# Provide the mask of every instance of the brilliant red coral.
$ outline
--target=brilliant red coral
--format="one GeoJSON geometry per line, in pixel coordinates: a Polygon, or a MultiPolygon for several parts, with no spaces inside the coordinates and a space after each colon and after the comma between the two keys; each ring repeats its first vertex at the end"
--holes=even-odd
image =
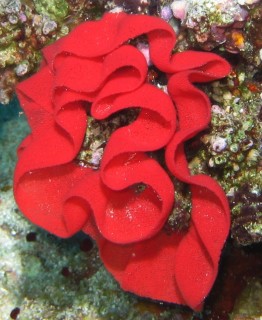
{"type": "Polygon", "coordinates": [[[107,14],[99,21],[83,23],[67,36],[43,50],[44,60],[38,73],[18,86],[17,92],[31,128],[32,132],[21,144],[18,150],[18,163],[15,171],[14,194],[20,209],[32,222],[61,237],[68,237],[82,229],[97,241],[104,264],[125,289],[150,298],[188,305],[195,309],[199,307],[210,290],[216,277],[220,254],[229,230],[229,211],[226,197],[217,183],[208,176],[190,174],[184,151],[184,142],[206,127],[210,119],[210,105],[206,95],[194,87],[191,83],[212,81],[228,74],[230,68],[226,61],[215,54],[191,51],[170,55],[175,43],[175,35],[171,27],[161,19],[152,16],[117,14],[107,14]],[[135,122],[115,130],[107,143],[99,170],[79,166],[75,160],[81,148],[87,127],[87,115],[86,102],[91,103],[91,116],[98,120],[106,119],[117,112],[136,107],[141,110],[135,122]],[[163,228],[173,207],[174,197],[174,187],[169,176],[171,174],[189,184],[192,192],[192,208],[190,228],[187,232],[167,234],[163,228]],[[143,34],[147,34],[150,51],[150,57],[154,65],[168,76],[168,94],[146,82],[147,66],[144,56],[127,41],[143,34]],[[168,173],[147,153],[164,148],[168,173]],[[138,193],[135,186],[141,183],[146,187],[138,193]],[[176,129],[176,108],[179,122],[176,129]]]}

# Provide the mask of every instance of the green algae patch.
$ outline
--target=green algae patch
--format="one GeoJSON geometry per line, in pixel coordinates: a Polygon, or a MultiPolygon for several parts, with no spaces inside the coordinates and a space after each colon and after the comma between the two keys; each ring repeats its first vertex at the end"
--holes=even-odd
{"type": "Polygon", "coordinates": [[[58,20],[63,19],[68,15],[68,11],[69,7],[67,2],[63,0],[34,0],[35,7],[37,12],[40,14],[48,16],[52,19],[58,20]]]}

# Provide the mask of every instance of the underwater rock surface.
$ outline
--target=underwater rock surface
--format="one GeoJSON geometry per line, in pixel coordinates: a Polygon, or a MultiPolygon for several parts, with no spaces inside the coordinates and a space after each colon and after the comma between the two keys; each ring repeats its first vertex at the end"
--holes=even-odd
{"type": "MultiPolygon", "coordinates": [[[[261,194],[262,185],[261,168],[261,123],[262,75],[261,71],[262,49],[261,31],[262,9],[261,1],[227,0],[211,1],[180,0],[172,1],[132,1],[124,0],[104,1],[62,0],[58,1],[30,0],[24,2],[3,0],[0,4],[0,102],[4,104],[0,106],[0,277],[0,311],[4,319],[28,319],[37,314],[44,319],[187,319],[191,318],[220,319],[257,319],[262,316],[261,303],[262,290],[261,259],[262,221],[261,194]],[[149,14],[159,16],[168,21],[178,33],[177,51],[194,48],[205,51],[212,50],[230,61],[234,69],[227,79],[202,87],[210,97],[212,104],[212,121],[208,130],[187,144],[187,153],[192,173],[202,172],[216,178],[227,193],[232,213],[231,242],[222,259],[224,276],[220,275],[202,314],[194,314],[187,309],[145,301],[122,291],[101,265],[96,248],[89,244],[91,240],[80,235],[70,240],[60,240],[29,224],[17,209],[12,196],[12,179],[16,147],[29,130],[23,115],[18,116],[19,111],[15,102],[8,104],[13,96],[15,85],[35,72],[41,60],[40,49],[65,35],[83,21],[99,18],[107,10],[149,14]],[[232,298],[223,299],[227,290],[232,298]],[[235,268],[237,264],[242,265],[241,272],[235,268]],[[250,268],[255,271],[251,274],[247,273],[250,268]]],[[[183,229],[190,218],[184,214],[189,209],[183,191],[184,185],[178,185],[177,206],[169,221],[170,226],[183,229]]],[[[160,73],[152,68],[149,78],[156,84],[164,86],[160,73]]]]}

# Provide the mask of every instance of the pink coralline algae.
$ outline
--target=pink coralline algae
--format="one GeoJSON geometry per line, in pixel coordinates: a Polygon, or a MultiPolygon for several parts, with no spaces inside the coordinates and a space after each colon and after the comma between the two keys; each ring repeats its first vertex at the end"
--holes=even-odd
{"type": "Polygon", "coordinates": [[[174,16],[175,17],[181,20],[184,20],[186,17],[187,13],[187,9],[188,5],[187,1],[183,0],[176,0],[171,4],[171,8],[174,16]]]}
{"type": "Polygon", "coordinates": [[[172,15],[172,11],[170,7],[169,6],[165,6],[161,8],[161,10],[160,14],[161,18],[167,21],[171,19],[173,14],[172,15]]]}

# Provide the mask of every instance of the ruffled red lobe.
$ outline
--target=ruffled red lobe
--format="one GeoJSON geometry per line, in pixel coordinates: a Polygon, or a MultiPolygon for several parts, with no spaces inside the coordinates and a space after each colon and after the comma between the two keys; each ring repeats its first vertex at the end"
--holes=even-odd
{"type": "Polygon", "coordinates": [[[171,27],[160,18],[122,14],[107,14],[99,21],[85,23],[76,28],[70,35],[44,49],[45,60],[39,73],[18,86],[18,94],[32,131],[20,146],[18,163],[16,168],[14,192],[19,207],[30,220],[53,233],[63,237],[69,236],[82,229],[97,240],[104,263],[124,289],[155,299],[184,304],[198,309],[210,290],[216,276],[220,253],[229,230],[229,209],[224,193],[214,180],[206,176],[191,176],[189,170],[183,147],[184,142],[206,127],[210,119],[210,106],[207,97],[193,86],[191,82],[205,82],[224,77],[229,71],[229,65],[215,54],[188,52],[171,55],[175,40],[175,35],[171,27]],[[86,110],[83,101],[92,103],[91,112],[95,119],[105,119],[124,108],[137,107],[141,109],[139,116],[132,124],[114,131],[105,149],[100,170],[95,172],[90,169],[78,167],[74,162],[84,138],[87,122],[86,110]],[[166,146],[166,164],[173,175],[191,185],[192,199],[191,224],[188,233],[167,235],[161,230],[172,208],[174,193],[173,186],[167,174],[156,161],[148,157],[146,152],[157,150],[166,146]],[[147,34],[151,59],[156,67],[169,75],[169,96],[144,82],[147,70],[145,59],[140,52],[131,46],[122,43],[142,34],[147,34]],[[143,182],[146,187],[144,192],[137,192],[135,185],[143,182]],[[176,117],[173,102],[178,112],[179,125],[175,134],[176,117]]]}
{"type": "MultiPolygon", "coordinates": [[[[170,237],[167,241],[174,251],[168,256],[173,257],[173,268],[169,266],[167,271],[164,266],[167,265],[165,256],[155,254],[153,259],[159,271],[163,266],[164,272],[154,272],[151,268],[152,262],[149,249],[144,251],[143,257],[136,260],[137,252],[137,245],[132,246],[129,250],[112,248],[109,242],[103,245],[101,251],[105,264],[120,282],[124,289],[157,299],[186,304],[194,308],[199,308],[212,287],[217,274],[218,263],[221,251],[229,230],[229,210],[226,198],[222,190],[214,180],[206,176],[197,176],[193,177],[190,175],[183,147],[184,142],[206,127],[210,119],[210,105],[208,99],[203,93],[192,86],[191,82],[206,82],[225,76],[230,70],[229,65],[222,59],[214,54],[189,52],[173,56],[169,65],[164,66],[164,70],[172,70],[174,74],[169,81],[169,91],[179,111],[179,129],[168,145],[166,153],[166,160],[170,170],[183,181],[192,184],[192,221],[188,233],[176,241],[170,237]],[[163,291],[156,288],[153,284],[158,283],[167,278],[166,282],[170,285],[171,289],[163,291]],[[143,279],[147,272],[154,276],[154,279],[143,279]],[[116,266],[112,263],[115,259],[121,263],[116,266]],[[177,79],[176,85],[172,85],[173,79],[177,79]],[[143,283],[138,289],[137,283],[143,283]],[[133,263],[135,269],[130,269],[133,263]],[[145,252],[149,252],[148,256],[145,252]]],[[[164,62],[156,61],[162,58],[156,55],[153,62],[157,65],[164,62]]],[[[153,243],[151,248],[155,247],[153,243]]]]}
{"type": "MultiPolygon", "coordinates": [[[[67,237],[76,231],[76,222],[71,228],[66,224],[63,210],[46,210],[34,204],[48,202],[48,190],[45,186],[49,173],[48,168],[57,167],[69,163],[75,158],[80,148],[85,133],[87,117],[82,101],[88,101],[93,102],[92,111],[99,119],[103,118],[111,99],[123,95],[121,99],[115,102],[114,112],[128,107],[138,107],[142,109],[139,118],[125,130],[121,129],[120,133],[115,132],[105,152],[104,169],[102,188],[107,189],[106,184],[114,180],[115,186],[110,186],[114,190],[116,185],[121,179],[116,170],[112,179],[105,179],[113,174],[112,168],[124,157],[130,157],[130,152],[138,152],[137,163],[133,168],[135,174],[128,178],[121,189],[131,188],[134,183],[148,183],[148,190],[153,187],[152,192],[147,191],[148,201],[141,206],[141,196],[137,197],[132,189],[124,191],[126,195],[125,199],[135,201],[133,206],[145,209],[148,202],[147,213],[154,207],[156,211],[155,218],[151,218],[151,224],[146,223],[145,215],[143,222],[133,220],[132,226],[133,232],[128,234],[119,230],[128,213],[123,203],[122,210],[123,221],[118,219],[111,219],[111,224],[107,223],[101,205],[100,211],[94,211],[95,219],[102,233],[111,241],[124,242],[136,241],[149,237],[162,228],[172,206],[174,189],[163,169],[152,159],[144,160],[141,164],[142,151],[148,151],[163,147],[170,140],[175,128],[175,114],[172,104],[164,94],[160,94],[154,87],[144,87],[148,90],[134,92],[145,80],[147,67],[144,58],[140,52],[131,46],[127,45],[119,46],[128,39],[141,33],[140,26],[142,17],[132,17],[130,21],[134,19],[139,22],[132,30],[124,23],[127,29],[124,34],[121,30],[120,25],[128,16],[120,14],[116,20],[114,15],[106,15],[100,23],[95,23],[96,33],[92,33],[93,23],[88,23],[76,29],[72,34],[44,50],[45,61],[40,72],[36,75],[18,86],[18,93],[33,132],[24,142],[20,149],[18,163],[15,175],[15,196],[23,212],[34,222],[53,232],[54,228],[51,222],[48,228],[48,220],[51,215],[55,215],[60,218],[60,225],[64,225],[64,230],[56,234],[67,237]],[[28,188],[27,179],[31,182],[30,191],[34,180],[39,193],[32,193],[31,198],[35,197],[32,202],[24,200],[20,195],[28,188]],[[99,40],[102,31],[109,22],[113,25],[105,48],[101,47],[99,40]],[[151,139],[142,147],[137,143],[146,132],[146,126],[148,133],[154,131],[156,139],[151,139]],[[129,133],[129,140],[124,143],[122,148],[113,152],[113,146],[120,145],[118,139],[124,132],[129,133]],[[83,40],[87,34],[89,40],[84,44],[90,44],[94,42],[91,47],[80,45],[74,42],[74,32],[83,40]],[[157,106],[151,106],[149,97],[154,99],[167,106],[167,110],[158,110],[157,106]],[[42,183],[37,179],[33,180],[29,175],[41,171],[42,183]],[[128,96],[124,96],[128,91],[133,98],[133,106],[128,102],[128,96]],[[149,170],[150,166],[156,173],[154,179],[149,170]],[[142,173],[145,167],[144,162],[151,165],[142,173]],[[137,225],[140,225],[140,233],[135,232],[137,225]],[[114,28],[117,24],[116,34],[111,32],[114,28]],[[101,104],[102,99],[107,105],[101,104]],[[164,189],[162,181],[166,182],[164,189]],[[143,94],[147,95],[146,102],[143,94]]],[[[64,196],[64,200],[60,197],[54,198],[50,187],[50,202],[58,202],[53,206],[63,208],[63,203],[67,197],[67,192],[64,196]]],[[[153,19],[154,23],[145,26],[145,31],[158,28],[159,19],[153,19]]],[[[112,204],[112,192],[109,194],[100,190],[102,199],[106,194],[105,201],[112,204]]],[[[91,199],[87,196],[83,198],[90,206],[100,208],[91,199]]],[[[73,199],[80,198],[77,193],[67,191],[73,199]]],[[[82,170],[82,178],[88,180],[89,173],[82,170]]],[[[82,213],[79,225],[83,225],[84,213],[82,213]]],[[[116,203],[119,211],[119,199],[116,203]]],[[[148,22],[152,20],[145,18],[148,22]]],[[[118,196],[120,191],[118,186],[118,196]]]]}
{"type": "Polygon", "coordinates": [[[83,23],[74,29],[70,34],[70,35],[59,40],[44,49],[44,55],[47,62],[52,66],[56,57],[63,53],[85,58],[94,58],[102,56],[109,53],[129,40],[135,38],[140,35],[145,34],[152,38],[151,40],[152,46],[156,52],[163,55],[163,60],[166,65],[169,60],[171,55],[170,54],[174,46],[176,38],[172,28],[163,20],[156,17],[141,15],[128,15],[122,12],[123,13],[113,14],[109,13],[105,14],[101,20],[95,21],[90,21],[83,23]]]}
{"type": "MultiPolygon", "coordinates": [[[[131,245],[121,246],[109,242],[102,239],[98,240],[100,251],[100,255],[104,262],[106,267],[114,276],[120,284],[122,288],[128,291],[134,292],[139,295],[153,299],[180,304],[187,304],[187,302],[183,297],[176,283],[175,270],[175,266],[177,262],[176,253],[178,246],[183,235],[174,233],[169,235],[162,231],[154,237],[148,240],[131,245]]],[[[193,282],[191,287],[193,290],[193,282]]]]}

